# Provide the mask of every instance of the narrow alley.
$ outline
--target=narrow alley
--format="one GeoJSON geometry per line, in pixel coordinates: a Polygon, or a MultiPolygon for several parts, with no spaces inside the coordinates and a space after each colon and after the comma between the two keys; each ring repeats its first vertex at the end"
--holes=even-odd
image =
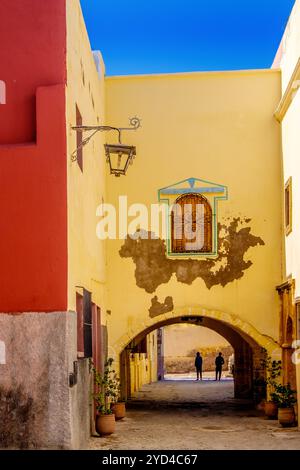
{"type": "MultiPolygon", "coordinates": [[[[19,450],[22,469],[24,451],[58,451],[68,467],[70,450],[105,451],[81,453],[84,465],[126,464],[138,449],[159,457],[166,449],[184,456],[207,450],[300,450],[300,0],[190,1],[169,0],[156,2],[69,0],[0,0],[0,208],[0,452],[19,450]]],[[[197,465],[187,459],[182,462],[155,460],[153,464],[197,465]]],[[[290,463],[290,455],[282,456],[282,470],[290,463]]],[[[135,459],[131,468],[137,469],[147,461],[135,459]]],[[[250,462],[238,456],[239,465],[250,462]]]]}
{"type": "Polygon", "coordinates": [[[278,449],[287,450],[300,449],[300,443],[299,434],[296,427],[284,429],[275,421],[265,419],[263,413],[254,409],[251,401],[233,398],[233,381],[224,379],[220,382],[209,380],[198,382],[191,380],[167,380],[143,386],[142,390],[136,394],[128,405],[127,415],[125,419],[116,423],[116,433],[106,438],[91,437],[89,449],[101,450],[166,449],[195,450],[258,449],[265,450],[278,449]]]}

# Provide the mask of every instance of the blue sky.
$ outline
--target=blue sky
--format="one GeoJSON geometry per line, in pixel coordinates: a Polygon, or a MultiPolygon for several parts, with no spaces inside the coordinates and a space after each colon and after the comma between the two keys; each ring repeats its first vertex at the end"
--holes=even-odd
{"type": "Polygon", "coordinates": [[[122,0],[81,0],[82,7],[92,47],[101,51],[105,61],[107,75],[115,75],[180,72],[191,71],[267,68],[271,65],[295,0],[122,0]]]}

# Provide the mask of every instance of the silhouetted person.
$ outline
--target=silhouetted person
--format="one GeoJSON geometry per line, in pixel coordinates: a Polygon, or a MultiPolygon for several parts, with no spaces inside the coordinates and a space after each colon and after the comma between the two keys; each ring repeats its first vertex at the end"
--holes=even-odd
{"type": "Polygon", "coordinates": [[[219,380],[220,382],[222,371],[222,367],[224,364],[224,358],[222,357],[222,353],[220,352],[218,356],[217,356],[215,360],[216,372],[216,381],[219,380]]]}
{"type": "Polygon", "coordinates": [[[199,380],[199,375],[201,380],[202,380],[202,362],[203,362],[202,358],[199,351],[198,353],[197,351],[195,361],[195,366],[197,374],[197,379],[195,380],[199,380]]]}

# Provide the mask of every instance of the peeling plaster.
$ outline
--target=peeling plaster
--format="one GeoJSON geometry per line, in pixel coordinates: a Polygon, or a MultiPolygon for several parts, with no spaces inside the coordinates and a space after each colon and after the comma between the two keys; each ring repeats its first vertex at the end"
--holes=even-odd
{"type": "Polygon", "coordinates": [[[135,273],[136,285],[149,293],[153,293],[162,284],[169,282],[174,273],[178,281],[190,285],[198,278],[202,278],[208,289],[216,285],[226,286],[227,284],[243,277],[244,271],[250,268],[253,263],[249,260],[245,261],[244,256],[248,249],[257,245],[265,245],[264,241],[259,237],[251,234],[251,227],[245,225],[252,220],[248,218],[235,217],[227,224],[218,223],[218,256],[214,259],[169,259],[166,255],[166,245],[164,240],[160,239],[151,239],[151,233],[148,231],[148,238],[137,238],[137,234],[141,237],[142,231],[135,234],[136,240],[128,236],[119,252],[120,256],[124,258],[131,258],[136,266],[135,273]]]}
{"type": "Polygon", "coordinates": [[[162,303],[158,301],[158,297],[154,296],[151,300],[151,306],[149,309],[149,316],[152,318],[171,311],[174,309],[173,299],[170,295],[166,297],[164,302],[162,303]]]}
{"type": "Polygon", "coordinates": [[[32,434],[33,434],[32,429],[35,419],[35,415],[38,411],[34,406],[34,402],[31,396],[24,393],[21,387],[15,389],[6,390],[0,387],[0,411],[1,419],[0,442],[0,447],[7,448],[17,448],[21,449],[36,448],[37,446],[32,434]]]}

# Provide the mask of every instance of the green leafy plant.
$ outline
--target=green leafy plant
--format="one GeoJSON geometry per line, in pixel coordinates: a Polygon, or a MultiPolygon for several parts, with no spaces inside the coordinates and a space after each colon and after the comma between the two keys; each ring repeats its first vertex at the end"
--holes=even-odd
{"type": "Polygon", "coordinates": [[[117,403],[119,400],[121,393],[121,387],[120,380],[115,371],[113,369],[111,379],[111,389],[110,387],[111,393],[111,399],[112,403],[117,403]]]}
{"type": "Polygon", "coordinates": [[[266,358],[261,360],[261,364],[264,369],[266,370],[267,376],[266,381],[265,379],[265,384],[269,386],[270,395],[272,402],[273,400],[272,396],[275,391],[277,384],[278,386],[277,379],[280,377],[282,368],[282,364],[281,360],[274,360],[269,356],[267,354],[266,358]]]}
{"type": "Polygon", "coordinates": [[[275,384],[275,389],[271,394],[271,398],[278,406],[278,408],[291,408],[297,401],[295,397],[296,391],[291,389],[291,387],[289,383],[287,385],[283,385],[275,384]]]}
{"type": "Polygon", "coordinates": [[[98,371],[95,367],[91,367],[94,374],[94,382],[96,391],[92,394],[92,397],[95,402],[96,408],[99,413],[105,415],[112,414],[111,403],[117,402],[120,395],[120,381],[114,369],[112,369],[113,360],[114,359],[110,358],[106,361],[103,374],[98,371]]]}

